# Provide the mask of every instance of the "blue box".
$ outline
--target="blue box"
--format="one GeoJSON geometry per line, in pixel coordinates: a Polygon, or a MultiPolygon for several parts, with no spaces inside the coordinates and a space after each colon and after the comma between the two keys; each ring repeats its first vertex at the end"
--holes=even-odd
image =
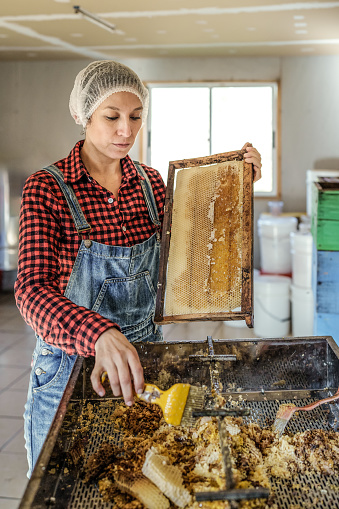
{"type": "Polygon", "coordinates": [[[321,313],[316,313],[314,321],[314,336],[332,336],[335,342],[339,345],[339,314],[321,313]]]}
{"type": "Polygon", "coordinates": [[[312,286],[314,298],[315,309],[315,313],[338,314],[338,320],[339,318],[339,251],[322,251],[316,250],[315,245],[313,246],[312,267],[312,286]]]}

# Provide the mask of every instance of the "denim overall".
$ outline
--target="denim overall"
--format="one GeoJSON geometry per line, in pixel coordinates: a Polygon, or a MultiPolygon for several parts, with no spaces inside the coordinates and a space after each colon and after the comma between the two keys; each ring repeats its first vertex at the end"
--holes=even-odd
{"type": "MultiPolygon", "coordinates": [[[[139,174],[146,179],[140,181],[144,197],[151,220],[157,229],[156,233],[142,243],[129,247],[100,244],[87,238],[82,240],[64,295],[77,305],[86,307],[119,324],[121,331],[130,342],[159,341],[163,340],[161,328],[153,322],[159,263],[160,241],[160,223],[151,185],[145,172],[141,166],[134,162],[139,174]]],[[[77,355],[69,355],[60,349],[44,342],[42,338],[37,335],[37,343],[33,353],[32,368],[24,416],[25,424],[24,429],[29,469],[27,476],[30,477],[65,389],[77,355]]],[[[91,229],[84,216],[71,186],[64,183],[62,171],[52,165],[45,168],[56,180],[66,198],[78,233],[82,235],[88,233],[91,229]]]]}

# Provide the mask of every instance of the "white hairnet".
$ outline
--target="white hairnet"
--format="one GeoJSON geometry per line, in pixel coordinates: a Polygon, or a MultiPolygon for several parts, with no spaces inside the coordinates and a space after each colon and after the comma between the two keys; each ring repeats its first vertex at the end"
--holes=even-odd
{"type": "Polygon", "coordinates": [[[149,96],[147,88],[145,87],[136,73],[126,66],[117,62],[106,60],[101,61],[95,61],[90,64],[84,69],[77,74],[73,89],[70,96],[69,106],[71,114],[77,124],[81,125],[85,128],[88,121],[93,113],[103,101],[113,93],[122,92],[130,92],[136,95],[140,100],[143,106],[142,117],[143,124],[145,122],[148,110],[149,96]]]}

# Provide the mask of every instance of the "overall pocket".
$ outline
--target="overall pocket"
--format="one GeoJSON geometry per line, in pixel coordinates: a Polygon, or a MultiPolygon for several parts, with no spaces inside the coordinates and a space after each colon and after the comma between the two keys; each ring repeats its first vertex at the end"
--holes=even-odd
{"type": "Polygon", "coordinates": [[[101,287],[97,298],[93,307],[93,311],[97,312],[104,317],[109,319],[121,326],[133,326],[138,324],[153,315],[154,311],[156,294],[152,282],[149,271],[145,271],[132,276],[121,278],[109,278],[105,280],[101,287]]]}
{"type": "Polygon", "coordinates": [[[40,337],[38,340],[34,357],[34,362],[32,368],[32,376],[31,378],[33,391],[38,391],[43,390],[52,386],[59,381],[62,376],[67,359],[67,354],[60,349],[44,342],[40,337]]]}

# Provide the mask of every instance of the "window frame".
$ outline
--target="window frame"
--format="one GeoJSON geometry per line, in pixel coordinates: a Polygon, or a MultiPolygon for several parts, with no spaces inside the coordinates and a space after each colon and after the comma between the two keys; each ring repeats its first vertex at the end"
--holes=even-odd
{"type": "MultiPolygon", "coordinates": [[[[255,87],[272,86],[272,192],[267,192],[254,190],[254,198],[280,198],[280,192],[281,173],[280,160],[280,85],[279,81],[257,81],[239,80],[235,81],[223,80],[214,81],[209,79],[208,81],[154,81],[146,82],[145,85],[148,89],[150,98],[147,122],[143,130],[144,132],[141,141],[141,160],[146,161],[146,164],[150,165],[151,157],[151,135],[152,89],[154,88],[205,87],[209,87],[210,105],[210,134],[211,132],[212,98],[212,89],[218,87],[255,87]]],[[[197,154],[196,157],[201,156],[212,155],[210,150],[210,154],[197,154]]],[[[210,137],[210,148],[211,150],[211,135],[210,137]]]]}

